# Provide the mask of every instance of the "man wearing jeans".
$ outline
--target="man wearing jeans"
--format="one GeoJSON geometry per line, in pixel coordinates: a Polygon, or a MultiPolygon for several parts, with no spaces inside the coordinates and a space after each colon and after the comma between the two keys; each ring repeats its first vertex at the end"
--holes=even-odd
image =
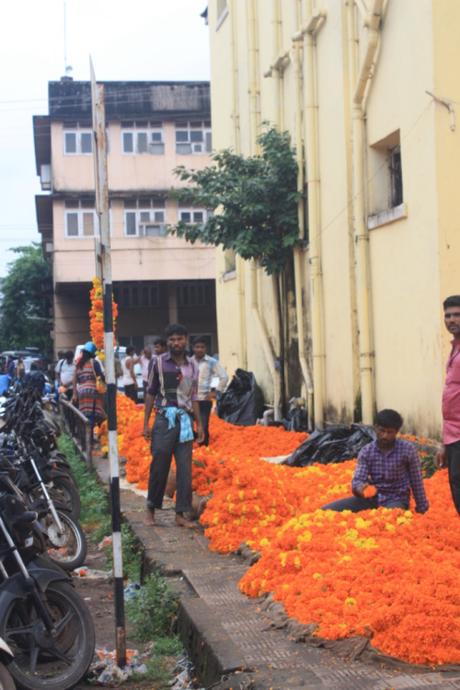
{"type": "Polygon", "coordinates": [[[443,445],[437,456],[438,467],[448,466],[449,481],[453,502],[458,514],[460,514],[460,294],[446,298],[443,304],[445,326],[453,338],[451,342],[452,348],[447,362],[445,383],[443,392],[442,403],[443,429],[443,445]]]}
{"type": "Polygon", "coordinates": [[[161,509],[173,453],[176,461],[176,524],[183,527],[194,527],[194,523],[186,519],[184,513],[192,511],[192,468],[193,418],[195,417],[198,443],[202,442],[204,437],[197,398],[198,368],[191,358],[186,356],[187,336],[187,329],[179,324],[172,324],[166,330],[168,351],[152,360],[144,414],[144,437],[150,437],[149,420],[154,405],[156,412],[152,435],[152,458],[148,488],[146,524],[154,525],[155,509],[161,509]]]}
{"type": "Polygon", "coordinates": [[[216,358],[210,357],[207,353],[207,344],[205,338],[198,336],[193,340],[193,358],[199,369],[198,399],[201,417],[204,433],[204,440],[202,445],[209,446],[209,420],[212,407],[212,402],[216,396],[216,391],[222,393],[226,386],[228,379],[227,373],[216,358]]]}
{"type": "Polygon", "coordinates": [[[352,482],[353,497],[337,500],[321,508],[339,511],[348,510],[355,512],[382,507],[408,509],[411,490],[416,504],[416,512],[425,513],[429,507],[424,488],[419,457],[413,444],[396,438],[403,423],[401,415],[394,410],[386,409],[377,414],[375,427],[377,439],[361,448],[352,482]],[[376,489],[376,496],[366,497],[366,490],[370,484],[376,489]]]}

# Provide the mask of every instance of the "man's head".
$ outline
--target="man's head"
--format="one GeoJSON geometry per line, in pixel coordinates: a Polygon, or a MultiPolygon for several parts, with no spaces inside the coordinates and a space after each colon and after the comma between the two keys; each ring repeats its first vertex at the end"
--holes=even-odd
{"type": "Polygon", "coordinates": [[[146,359],[151,359],[152,355],[152,350],[150,346],[147,346],[143,348],[143,354],[146,359]]]}
{"type": "Polygon", "coordinates": [[[160,355],[167,351],[168,348],[167,343],[165,338],[159,338],[161,337],[154,339],[154,349],[155,355],[159,356],[160,355]]]}
{"type": "Polygon", "coordinates": [[[376,417],[375,426],[376,433],[379,446],[385,448],[391,447],[394,443],[398,433],[403,424],[403,418],[397,411],[390,409],[384,409],[377,413],[376,417]]]}
{"type": "Polygon", "coordinates": [[[69,365],[70,364],[74,361],[73,360],[74,356],[73,351],[69,350],[65,352],[65,359],[69,365]]]}
{"type": "Polygon", "coordinates": [[[166,328],[165,333],[168,348],[171,353],[176,355],[180,355],[185,353],[187,345],[188,333],[186,327],[180,324],[171,324],[166,328]]]}
{"type": "Polygon", "coordinates": [[[133,356],[133,355],[135,352],[135,350],[133,346],[131,345],[126,347],[126,355],[129,356],[133,356]]]}
{"type": "Polygon", "coordinates": [[[57,353],[57,359],[60,360],[65,358],[65,351],[63,351],[59,350],[57,353]]]}
{"type": "Polygon", "coordinates": [[[206,354],[207,352],[207,344],[205,338],[201,336],[199,336],[194,339],[193,344],[193,352],[197,360],[198,359],[202,359],[206,354]]]}
{"type": "Polygon", "coordinates": [[[444,320],[447,330],[456,338],[460,338],[460,295],[453,295],[445,299],[443,303],[444,316],[444,320]]]}

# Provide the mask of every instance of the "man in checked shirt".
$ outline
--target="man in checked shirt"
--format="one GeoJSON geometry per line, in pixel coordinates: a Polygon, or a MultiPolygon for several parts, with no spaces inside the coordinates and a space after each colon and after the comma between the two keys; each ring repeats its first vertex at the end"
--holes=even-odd
{"type": "Polygon", "coordinates": [[[420,460],[414,445],[407,441],[397,439],[397,435],[404,421],[399,413],[386,408],[377,414],[375,427],[377,439],[361,449],[352,481],[353,497],[337,500],[321,508],[339,511],[348,510],[355,512],[382,507],[408,509],[411,491],[414,497],[416,513],[425,513],[429,507],[423,483],[420,460]],[[375,486],[377,493],[371,497],[365,497],[365,490],[370,485],[375,486]]]}

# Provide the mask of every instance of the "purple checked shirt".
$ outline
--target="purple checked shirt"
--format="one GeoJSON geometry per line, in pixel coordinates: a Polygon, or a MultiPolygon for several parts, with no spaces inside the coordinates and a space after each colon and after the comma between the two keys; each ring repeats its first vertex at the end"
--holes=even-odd
{"type": "Polygon", "coordinates": [[[376,441],[369,443],[360,451],[352,483],[353,490],[360,488],[364,484],[370,483],[376,486],[378,505],[384,507],[389,503],[396,501],[408,503],[411,489],[415,499],[417,512],[425,512],[429,507],[424,488],[419,457],[415,448],[410,442],[397,439],[392,449],[387,453],[383,453],[379,448],[376,441]]]}

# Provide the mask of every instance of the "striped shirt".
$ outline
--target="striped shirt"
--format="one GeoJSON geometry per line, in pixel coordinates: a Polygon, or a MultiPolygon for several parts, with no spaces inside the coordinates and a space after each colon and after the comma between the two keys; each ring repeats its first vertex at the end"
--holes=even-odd
{"type": "Polygon", "coordinates": [[[352,481],[353,490],[360,489],[362,485],[370,483],[376,486],[378,504],[383,507],[390,502],[399,501],[409,504],[410,492],[412,491],[418,512],[425,512],[429,507],[424,488],[420,461],[415,447],[408,441],[397,439],[389,452],[383,453],[378,446],[377,441],[371,442],[359,452],[357,466],[352,481]]]}
{"type": "Polygon", "coordinates": [[[186,357],[183,365],[177,365],[170,353],[166,352],[158,357],[152,357],[147,393],[154,397],[154,406],[158,409],[164,407],[177,407],[192,411],[192,402],[197,401],[198,368],[193,359],[186,357]],[[160,379],[159,362],[161,366],[163,385],[160,379]]]}
{"type": "Polygon", "coordinates": [[[219,392],[223,392],[226,386],[228,379],[227,373],[218,360],[206,354],[202,359],[197,359],[194,355],[192,359],[197,365],[199,369],[198,396],[197,400],[206,400],[211,390],[213,378],[218,378],[218,383],[214,388],[219,392]]]}

